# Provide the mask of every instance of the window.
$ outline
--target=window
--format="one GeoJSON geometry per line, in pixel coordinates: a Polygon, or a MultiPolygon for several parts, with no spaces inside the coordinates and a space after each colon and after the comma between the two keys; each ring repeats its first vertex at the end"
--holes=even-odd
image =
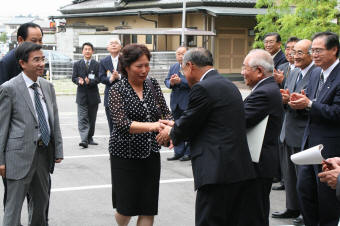
{"type": "Polygon", "coordinates": [[[137,39],[138,41],[137,36],[136,34],[132,34],[132,43],[137,43],[137,39]]]}
{"type": "Polygon", "coordinates": [[[152,44],[152,35],[146,35],[146,42],[144,43],[148,44],[152,44]]]}

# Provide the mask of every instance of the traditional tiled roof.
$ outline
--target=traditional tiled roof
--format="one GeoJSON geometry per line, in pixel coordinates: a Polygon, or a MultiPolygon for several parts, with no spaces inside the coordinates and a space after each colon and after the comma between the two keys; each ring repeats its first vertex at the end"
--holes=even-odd
{"type": "MultiPolygon", "coordinates": [[[[144,0],[134,1],[128,1],[106,0],[83,0],[78,2],[80,3],[75,3],[76,1],[72,4],[65,6],[60,8],[61,13],[66,14],[84,13],[107,12],[118,11],[130,9],[136,9],[143,10],[149,8],[153,8],[157,7],[162,8],[178,8],[183,4],[183,0],[150,0],[142,1],[144,0]]],[[[187,4],[187,7],[202,6],[212,6],[235,7],[239,7],[252,8],[256,4],[256,0],[186,0],[187,4]]]]}

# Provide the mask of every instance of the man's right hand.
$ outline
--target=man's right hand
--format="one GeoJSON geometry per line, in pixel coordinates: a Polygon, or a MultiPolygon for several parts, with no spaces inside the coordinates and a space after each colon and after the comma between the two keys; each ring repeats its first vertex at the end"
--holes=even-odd
{"type": "Polygon", "coordinates": [[[85,84],[84,83],[84,81],[82,77],[78,77],[78,83],[81,85],[85,84]]]}
{"type": "Polygon", "coordinates": [[[173,74],[170,79],[170,85],[173,86],[179,83],[180,83],[180,79],[178,75],[177,74],[173,74]]]}
{"type": "Polygon", "coordinates": [[[282,96],[282,100],[283,104],[287,104],[290,100],[290,93],[288,89],[284,90],[286,89],[280,89],[280,92],[282,96]]]}
{"type": "Polygon", "coordinates": [[[5,165],[0,165],[0,174],[4,179],[6,174],[6,169],[5,165]]]}

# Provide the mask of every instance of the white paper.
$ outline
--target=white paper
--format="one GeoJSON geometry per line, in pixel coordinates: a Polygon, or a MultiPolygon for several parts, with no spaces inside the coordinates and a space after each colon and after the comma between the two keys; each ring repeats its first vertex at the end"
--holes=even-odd
{"type": "Polygon", "coordinates": [[[95,75],[93,74],[89,74],[88,77],[90,79],[94,79],[95,77],[95,75]]]}
{"type": "Polygon", "coordinates": [[[253,162],[254,162],[258,163],[260,157],[263,141],[269,116],[266,116],[262,121],[255,126],[247,130],[247,138],[250,154],[253,162]]]}
{"type": "Polygon", "coordinates": [[[108,69],[107,72],[107,77],[110,78],[112,74],[108,69]]]}
{"type": "Polygon", "coordinates": [[[318,144],[320,145],[315,146],[300,152],[295,154],[291,155],[291,159],[294,164],[299,165],[308,165],[321,164],[324,159],[322,156],[321,151],[323,149],[323,145],[322,144],[318,144]]]}

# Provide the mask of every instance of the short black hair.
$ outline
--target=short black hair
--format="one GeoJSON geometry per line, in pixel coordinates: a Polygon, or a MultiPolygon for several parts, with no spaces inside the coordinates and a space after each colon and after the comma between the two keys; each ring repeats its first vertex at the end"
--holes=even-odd
{"type": "Polygon", "coordinates": [[[313,35],[312,40],[313,41],[317,38],[324,37],[325,39],[325,45],[327,50],[329,50],[333,48],[333,47],[337,47],[336,57],[339,57],[339,50],[340,46],[339,41],[339,36],[335,33],[328,31],[324,32],[320,32],[313,35]]]}
{"type": "Polygon", "coordinates": [[[290,36],[292,37],[289,37],[285,44],[285,49],[287,45],[287,44],[293,42],[297,42],[301,40],[299,38],[295,36],[290,36]]]}
{"type": "Polygon", "coordinates": [[[281,37],[279,33],[275,32],[269,32],[271,33],[267,33],[264,37],[264,39],[265,39],[270,36],[275,36],[276,38],[276,42],[281,42],[281,37]]]}
{"type": "Polygon", "coordinates": [[[21,25],[18,29],[17,34],[17,41],[20,35],[22,37],[24,41],[27,39],[28,34],[28,30],[30,27],[35,28],[39,28],[41,32],[41,33],[43,37],[43,32],[40,26],[37,24],[31,22],[29,23],[25,23],[21,25]]]}
{"type": "Polygon", "coordinates": [[[83,50],[85,46],[90,46],[93,51],[94,49],[93,45],[89,42],[86,42],[82,44],[82,50],[83,50]]]}
{"type": "Polygon", "coordinates": [[[29,54],[34,51],[37,51],[42,49],[42,45],[40,45],[30,42],[23,42],[22,44],[17,47],[15,51],[15,56],[18,63],[19,61],[20,60],[24,60],[22,61],[28,62],[29,54]]]}
{"type": "Polygon", "coordinates": [[[121,53],[119,56],[119,61],[120,69],[121,73],[127,77],[128,77],[127,70],[126,72],[125,68],[128,67],[140,58],[141,56],[146,55],[146,56],[150,62],[151,56],[151,54],[149,50],[145,45],[141,44],[128,44],[130,45],[126,45],[121,51],[121,53]]]}

